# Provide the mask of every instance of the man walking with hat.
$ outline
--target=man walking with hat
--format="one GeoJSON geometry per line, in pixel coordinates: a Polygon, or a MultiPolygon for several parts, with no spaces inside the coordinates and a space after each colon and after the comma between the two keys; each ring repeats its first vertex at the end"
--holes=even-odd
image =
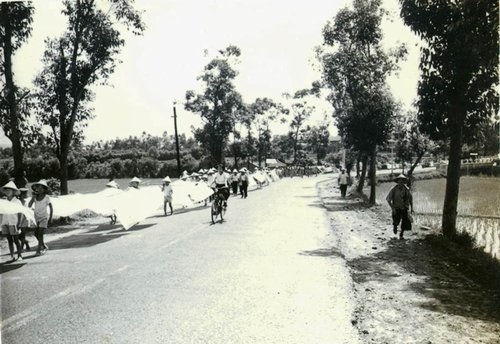
{"type": "Polygon", "coordinates": [[[403,240],[404,231],[411,230],[411,222],[410,215],[408,212],[410,208],[413,214],[413,202],[412,195],[408,187],[405,184],[408,178],[403,174],[401,174],[394,179],[397,185],[392,188],[386,198],[386,199],[392,210],[393,228],[394,234],[397,234],[397,230],[400,222],[401,222],[401,230],[399,238],[403,240]]]}

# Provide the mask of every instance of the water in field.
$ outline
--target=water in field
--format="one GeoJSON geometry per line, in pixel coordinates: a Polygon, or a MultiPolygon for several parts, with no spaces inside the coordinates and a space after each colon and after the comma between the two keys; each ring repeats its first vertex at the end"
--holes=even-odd
{"type": "MultiPolygon", "coordinates": [[[[462,177],[460,181],[460,189],[458,205],[458,213],[457,226],[458,230],[467,232],[474,238],[477,246],[484,247],[485,251],[500,259],[500,222],[498,218],[500,214],[500,178],[462,177]]],[[[416,214],[415,219],[417,223],[435,228],[441,228],[441,216],[445,193],[446,179],[416,181],[413,189],[414,207],[416,214]]],[[[377,186],[377,202],[381,204],[386,203],[385,198],[390,189],[395,185],[392,183],[382,183],[377,186]]]]}

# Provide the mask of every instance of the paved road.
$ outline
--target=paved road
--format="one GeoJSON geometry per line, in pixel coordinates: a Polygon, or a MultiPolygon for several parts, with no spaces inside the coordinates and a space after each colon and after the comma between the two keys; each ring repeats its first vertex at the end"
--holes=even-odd
{"type": "Polygon", "coordinates": [[[331,249],[336,244],[316,194],[315,184],[326,177],[286,179],[250,194],[248,199],[231,198],[226,223],[210,225],[209,210],[204,208],[168,217],[150,218],[128,232],[105,224],[92,232],[75,234],[49,243],[50,251],[44,256],[1,266],[2,332],[3,343],[310,343],[358,343],[357,332],[351,325],[353,306],[351,298],[351,282],[343,259],[331,249]]]}

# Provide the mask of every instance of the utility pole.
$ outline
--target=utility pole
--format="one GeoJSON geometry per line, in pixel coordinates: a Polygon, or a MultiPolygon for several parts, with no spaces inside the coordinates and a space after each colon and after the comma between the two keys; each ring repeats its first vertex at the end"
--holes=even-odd
{"type": "Polygon", "coordinates": [[[178,174],[178,178],[180,178],[181,174],[181,170],[180,157],[179,143],[177,127],[177,122],[176,107],[176,103],[175,101],[173,102],[174,124],[175,137],[176,149],[177,169],[178,174]]]}

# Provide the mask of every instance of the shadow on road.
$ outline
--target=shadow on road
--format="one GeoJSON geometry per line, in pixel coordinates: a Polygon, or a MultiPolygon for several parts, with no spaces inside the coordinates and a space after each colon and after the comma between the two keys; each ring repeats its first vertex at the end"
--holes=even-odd
{"type": "Polygon", "coordinates": [[[323,248],[319,249],[310,251],[303,251],[298,254],[308,256],[329,257],[337,257],[344,258],[343,254],[336,248],[323,248]]]}
{"type": "Polygon", "coordinates": [[[53,241],[49,243],[50,250],[56,250],[72,248],[77,248],[90,247],[99,244],[107,242],[111,240],[116,239],[126,234],[115,234],[111,235],[95,233],[85,233],[83,234],[77,234],[59,239],[53,241]]]}
{"type": "Polygon", "coordinates": [[[1,274],[18,269],[24,266],[27,263],[3,263],[1,264],[0,265],[0,274],[1,274]]]}
{"type": "Polygon", "coordinates": [[[395,239],[389,240],[387,249],[371,255],[365,256],[347,261],[354,281],[360,284],[371,281],[386,281],[391,284],[390,279],[402,276],[390,269],[391,263],[395,263],[401,267],[407,272],[419,276],[425,276],[424,282],[411,283],[407,286],[414,291],[425,296],[429,300],[417,306],[433,311],[490,321],[500,321],[500,290],[487,287],[480,287],[477,280],[465,275],[457,257],[463,257],[464,253],[440,251],[429,240],[425,239],[408,240],[402,241],[395,239]]]}

